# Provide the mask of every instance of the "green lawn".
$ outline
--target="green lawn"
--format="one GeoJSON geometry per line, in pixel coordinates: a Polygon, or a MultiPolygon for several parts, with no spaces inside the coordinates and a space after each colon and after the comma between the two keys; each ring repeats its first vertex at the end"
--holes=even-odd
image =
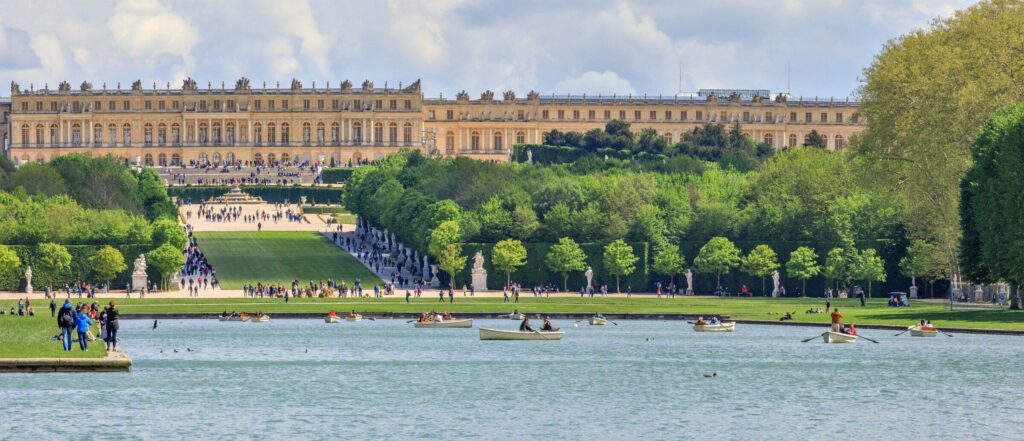
{"type": "MultiPolygon", "coordinates": [[[[370,313],[415,313],[432,310],[459,312],[507,313],[516,308],[523,312],[588,314],[596,311],[611,315],[633,313],[664,314],[727,314],[742,320],[777,320],[782,312],[792,312],[796,322],[826,323],[830,320],[826,314],[806,314],[807,309],[824,305],[822,299],[795,299],[683,297],[672,299],[657,299],[648,297],[583,299],[578,297],[535,298],[522,296],[519,304],[503,304],[500,298],[467,298],[456,295],[454,304],[439,304],[436,291],[428,291],[423,297],[406,304],[403,295],[380,300],[366,299],[293,299],[287,305],[280,299],[163,299],[155,298],[117,300],[122,314],[205,313],[219,313],[223,311],[306,312],[326,312],[332,309],[339,311],[355,310],[370,313]]],[[[940,327],[1012,330],[1024,330],[1024,311],[949,311],[944,303],[916,301],[910,308],[891,308],[881,299],[870,301],[866,307],[860,307],[858,301],[846,299],[834,302],[843,311],[846,323],[906,326],[921,319],[928,319],[940,327]]],[[[15,301],[0,301],[0,305],[10,306],[15,301]]]]}
{"type": "Polygon", "coordinates": [[[301,282],[331,278],[346,281],[350,286],[354,279],[360,278],[365,286],[381,283],[380,279],[355,259],[333,244],[325,237],[315,232],[195,232],[198,244],[216,270],[222,287],[226,289],[240,289],[247,283],[279,283],[289,287],[292,280],[297,279],[301,282]]]}
{"type": "MultiPolygon", "coordinates": [[[[44,313],[33,317],[23,316],[0,315],[0,358],[16,358],[25,357],[98,358],[105,357],[107,353],[103,341],[99,340],[89,342],[89,350],[84,352],[78,348],[78,343],[74,342],[72,352],[63,351],[62,343],[50,339],[61,332],[56,326],[56,320],[50,317],[48,308],[38,308],[44,313]]],[[[5,301],[4,305],[7,310],[17,301],[5,301]]],[[[98,327],[93,326],[93,334],[98,337],[98,327]]]]}

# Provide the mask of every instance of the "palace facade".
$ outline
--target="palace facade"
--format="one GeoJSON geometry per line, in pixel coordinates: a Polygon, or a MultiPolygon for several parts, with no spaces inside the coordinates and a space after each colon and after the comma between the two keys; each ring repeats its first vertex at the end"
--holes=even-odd
{"type": "Polygon", "coordinates": [[[463,91],[453,99],[423,97],[419,81],[395,88],[378,88],[368,80],[355,88],[348,80],[335,87],[305,87],[295,79],[288,88],[252,88],[247,78],[240,78],[232,88],[199,87],[193,79],[185,79],[180,89],[145,87],[138,80],[128,89],[96,89],[84,81],[76,91],[65,81],[56,90],[23,90],[12,82],[7,125],[8,156],[15,162],[44,161],[73,152],[88,152],[98,155],[110,154],[144,165],[255,163],[260,164],[318,162],[341,165],[371,161],[407,147],[442,155],[459,155],[490,160],[507,160],[513,144],[541,143],[545,133],[552,130],[584,132],[618,119],[630,123],[632,130],[654,129],[671,143],[678,141],[684,133],[707,123],[741,123],[742,131],[756,140],[781,148],[800,145],[813,129],[822,134],[829,149],[840,149],[865,126],[856,102],[833,100],[794,100],[780,93],[773,98],[768,91],[704,91],[696,97],[582,96],[542,96],[532,91],[524,98],[509,90],[498,100],[490,90],[473,100],[463,91]]]}

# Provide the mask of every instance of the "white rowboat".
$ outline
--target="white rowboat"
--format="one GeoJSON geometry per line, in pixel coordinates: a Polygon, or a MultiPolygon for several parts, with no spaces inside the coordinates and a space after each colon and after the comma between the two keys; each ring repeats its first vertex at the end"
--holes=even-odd
{"type": "Polygon", "coordinates": [[[918,326],[914,326],[910,328],[910,335],[913,337],[936,337],[938,334],[938,328],[922,328],[918,326]]]}
{"type": "Polygon", "coordinates": [[[226,319],[226,321],[240,322],[243,322],[249,320],[249,316],[231,316],[226,319]]]}
{"type": "Polygon", "coordinates": [[[523,320],[525,317],[525,315],[521,313],[519,314],[509,314],[509,318],[512,320],[523,320]]]}
{"type": "Polygon", "coordinates": [[[351,315],[347,316],[346,319],[348,321],[360,321],[362,318],[362,316],[358,314],[357,314],[353,316],[351,315]]]}
{"type": "Polygon", "coordinates": [[[722,323],[711,325],[713,324],[693,325],[693,330],[697,332],[734,332],[736,323],[734,322],[722,322],[722,323]]]}
{"type": "Polygon", "coordinates": [[[230,317],[231,316],[218,316],[218,320],[221,321],[228,321],[230,317]]]}
{"type": "Polygon", "coordinates": [[[438,322],[417,322],[413,324],[415,328],[472,328],[472,319],[461,319],[459,320],[450,320],[438,322]]]}
{"type": "Polygon", "coordinates": [[[857,340],[857,336],[853,335],[830,331],[828,331],[822,334],[823,341],[826,343],[855,343],[857,340]]]}
{"type": "Polygon", "coordinates": [[[263,316],[256,317],[252,317],[251,322],[254,323],[265,323],[269,322],[270,318],[269,315],[261,315],[263,316]]]}
{"type": "Polygon", "coordinates": [[[597,326],[601,326],[605,325],[609,321],[608,320],[604,318],[593,317],[589,319],[589,324],[592,325],[597,326]]]}
{"type": "Polygon", "coordinates": [[[325,323],[340,323],[341,319],[339,316],[328,316],[324,318],[325,323]]]}
{"type": "Polygon", "coordinates": [[[557,340],[561,340],[565,333],[563,331],[551,332],[505,330],[485,328],[480,328],[480,340],[548,340],[552,341],[557,340]]]}

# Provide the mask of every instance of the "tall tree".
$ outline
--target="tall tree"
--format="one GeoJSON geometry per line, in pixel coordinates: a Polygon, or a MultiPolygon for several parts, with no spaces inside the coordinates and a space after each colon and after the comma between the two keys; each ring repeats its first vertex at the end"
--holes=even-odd
{"type": "Polygon", "coordinates": [[[152,231],[153,245],[158,246],[164,243],[169,243],[176,248],[183,250],[188,246],[188,237],[181,226],[174,219],[162,218],[153,223],[152,231]]]}
{"type": "MultiPolygon", "coordinates": [[[[181,270],[185,260],[182,250],[169,243],[165,243],[146,253],[146,260],[148,265],[152,265],[160,275],[160,285],[163,289],[167,289],[168,282],[172,276],[181,270]]],[[[142,287],[133,287],[133,289],[138,288],[142,287]]]]}
{"type": "Polygon", "coordinates": [[[848,280],[848,271],[849,263],[848,252],[842,248],[836,247],[829,251],[826,256],[825,262],[821,270],[821,274],[827,279],[834,281],[837,291],[841,284],[845,285],[848,280]]]}
{"type": "Polygon", "coordinates": [[[51,288],[54,281],[63,273],[69,270],[72,258],[70,254],[64,246],[56,243],[42,243],[37,246],[36,257],[33,264],[46,275],[47,286],[51,288]]]}
{"type": "Polygon", "coordinates": [[[805,146],[820,148],[826,148],[826,143],[822,136],[816,129],[812,129],[812,130],[807,136],[802,145],[805,146]]]}
{"type": "Polygon", "coordinates": [[[546,264],[551,271],[561,274],[563,277],[562,289],[568,292],[567,279],[570,272],[583,271],[586,267],[586,255],[580,246],[569,237],[562,237],[558,242],[551,246],[546,257],[546,264]]]}
{"type": "Polygon", "coordinates": [[[866,281],[869,287],[868,296],[870,299],[872,290],[872,281],[886,281],[885,265],[883,260],[877,253],[875,249],[867,249],[858,253],[851,267],[851,276],[856,279],[866,281]]]}
{"type": "Polygon", "coordinates": [[[439,268],[444,271],[449,275],[449,286],[453,288],[455,276],[465,265],[467,258],[462,253],[462,232],[459,221],[450,220],[443,222],[431,232],[431,237],[429,242],[428,253],[437,260],[439,268]]]}
{"type": "Polygon", "coordinates": [[[791,253],[790,258],[786,265],[787,275],[802,281],[802,288],[801,292],[802,296],[806,296],[806,280],[817,275],[821,271],[817,261],[818,257],[813,248],[805,247],[801,246],[791,253]]]}
{"type": "Polygon", "coordinates": [[[862,100],[860,110],[869,125],[861,137],[860,150],[873,166],[879,191],[892,191],[904,200],[913,216],[907,218],[909,235],[936,245],[950,269],[955,267],[960,228],[957,210],[959,195],[958,181],[970,165],[969,146],[987,118],[1000,107],[1023,101],[1024,87],[1020,72],[1024,72],[1024,32],[1024,16],[1020,1],[992,0],[980,2],[935,22],[928,29],[918,29],[888,42],[864,73],[865,81],[859,91],[862,100]]]}
{"type": "Polygon", "coordinates": [[[752,249],[744,259],[742,263],[742,270],[746,273],[756,277],[760,277],[762,281],[762,295],[766,295],[765,278],[770,275],[779,268],[777,255],[771,247],[765,244],[761,244],[752,249]]]}
{"type": "Polygon", "coordinates": [[[716,288],[721,288],[720,280],[721,274],[729,271],[738,266],[742,260],[739,248],[728,239],[724,237],[718,236],[710,239],[706,244],[702,246],[694,260],[694,264],[698,272],[703,273],[712,273],[716,275],[716,288]]]}
{"type": "Polygon", "coordinates": [[[510,273],[527,264],[527,251],[521,241],[514,239],[506,239],[495,244],[491,251],[492,266],[506,273],[506,286],[511,283],[510,273]]]}
{"type": "Polygon", "coordinates": [[[603,258],[604,265],[607,272],[616,277],[616,293],[621,292],[620,285],[620,277],[632,274],[635,270],[635,265],[638,259],[635,255],[631,246],[622,240],[615,240],[605,246],[603,258]]]}
{"type": "Polygon", "coordinates": [[[120,273],[126,270],[127,268],[123,254],[118,250],[108,245],[101,248],[94,253],[89,259],[89,263],[93,274],[97,277],[97,281],[105,282],[109,286],[110,281],[120,273]]]}
{"type": "Polygon", "coordinates": [[[11,274],[17,271],[21,265],[21,261],[17,254],[8,245],[0,245],[0,278],[11,274]]]}
{"type": "Polygon", "coordinates": [[[672,245],[667,245],[661,247],[656,251],[653,262],[652,270],[656,273],[669,276],[672,283],[674,283],[674,277],[682,272],[685,261],[684,257],[676,246],[672,245]]]}

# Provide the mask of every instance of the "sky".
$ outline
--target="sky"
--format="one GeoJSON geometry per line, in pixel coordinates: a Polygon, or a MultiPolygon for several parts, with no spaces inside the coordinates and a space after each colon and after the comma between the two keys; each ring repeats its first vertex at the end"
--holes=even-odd
{"type": "Polygon", "coordinates": [[[147,87],[180,87],[183,77],[192,76],[201,86],[231,84],[242,75],[250,78],[253,87],[287,85],[296,77],[306,86],[336,86],[346,78],[359,85],[365,79],[391,86],[421,79],[425,96],[451,96],[463,89],[475,97],[485,90],[514,90],[521,96],[532,89],[544,94],[672,94],[706,88],[769,89],[806,97],[854,97],[862,74],[886,41],[974,3],[967,0],[562,0],[37,0],[0,0],[0,82],[54,88],[65,79],[76,88],[86,79],[96,87],[127,87],[138,78],[147,87]]]}

